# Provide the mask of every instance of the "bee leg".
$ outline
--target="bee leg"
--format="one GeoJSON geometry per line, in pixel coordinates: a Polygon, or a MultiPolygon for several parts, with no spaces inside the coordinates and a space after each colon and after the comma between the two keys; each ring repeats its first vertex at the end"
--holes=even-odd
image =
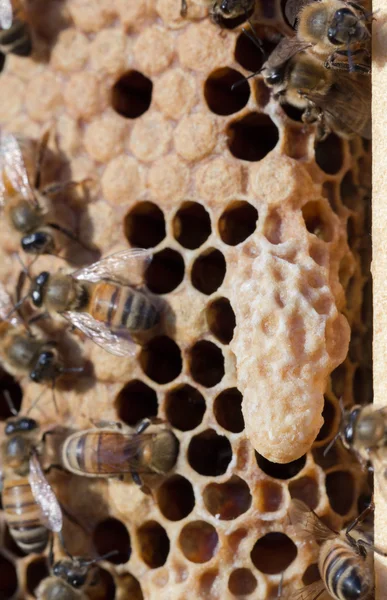
{"type": "Polygon", "coordinates": [[[369,543],[363,540],[357,540],[351,535],[351,531],[356,528],[358,524],[364,521],[370,513],[374,511],[374,504],[372,500],[371,503],[347,526],[346,531],[346,537],[348,542],[353,546],[357,548],[361,541],[361,545],[370,545],[369,543]]]}
{"type": "Polygon", "coordinates": [[[181,3],[181,7],[180,14],[182,18],[186,17],[187,13],[187,2],[186,0],[182,0],[181,3]]]}
{"type": "Polygon", "coordinates": [[[122,423],[120,422],[104,420],[99,420],[90,419],[90,422],[97,428],[110,428],[122,430],[122,423]]]}
{"type": "Polygon", "coordinates": [[[281,576],[278,588],[277,597],[277,598],[281,598],[282,596],[283,583],[284,575],[284,570],[281,574],[281,576]]]}
{"type": "Polygon", "coordinates": [[[43,135],[40,141],[37,156],[35,175],[34,189],[40,190],[41,180],[41,176],[42,166],[46,152],[49,138],[50,134],[50,130],[47,130],[43,135]]]}

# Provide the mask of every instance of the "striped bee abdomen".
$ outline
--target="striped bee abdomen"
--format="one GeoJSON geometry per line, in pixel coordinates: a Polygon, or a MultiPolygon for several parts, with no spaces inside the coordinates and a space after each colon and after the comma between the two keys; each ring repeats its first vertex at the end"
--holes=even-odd
{"type": "Polygon", "coordinates": [[[12,480],[5,479],[3,487],[2,499],[6,520],[13,538],[19,547],[26,553],[39,553],[43,551],[47,544],[49,537],[49,532],[43,524],[41,517],[41,511],[33,496],[31,488],[27,477],[18,479],[12,480]]]}
{"type": "Polygon", "coordinates": [[[370,578],[368,572],[369,567],[365,560],[356,553],[354,549],[344,542],[329,544],[328,550],[323,559],[321,566],[321,576],[328,590],[332,597],[338,600],[365,600],[368,596],[370,592],[370,578]]]}

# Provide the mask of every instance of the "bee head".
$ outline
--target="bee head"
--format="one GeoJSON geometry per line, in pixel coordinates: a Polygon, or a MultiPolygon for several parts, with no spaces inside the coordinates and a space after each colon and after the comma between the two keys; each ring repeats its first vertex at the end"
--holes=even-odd
{"type": "Polygon", "coordinates": [[[269,68],[264,70],[264,80],[267,85],[271,87],[274,87],[282,85],[285,83],[285,70],[282,65],[281,67],[277,67],[269,68]]]}
{"type": "Polygon", "coordinates": [[[33,381],[38,383],[44,380],[50,379],[54,378],[56,374],[55,365],[55,355],[53,351],[47,350],[40,353],[32,371],[30,373],[30,379],[33,381]]]}
{"type": "Polygon", "coordinates": [[[8,419],[5,429],[5,434],[8,436],[12,435],[16,433],[21,433],[33,431],[39,427],[37,421],[31,418],[27,417],[21,417],[14,419],[8,419]]]}
{"type": "Polygon", "coordinates": [[[353,11],[348,8],[342,8],[337,10],[328,29],[328,40],[334,45],[339,46],[344,44],[347,45],[357,41],[361,41],[370,36],[366,27],[362,21],[353,11]]]}
{"type": "Polygon", "coordinates": [[[357,424],[358,419],[361,411],[362,410],[360,406],[354,406],[351,410],[344,413],[342,425],[342,430],[341,435],[344,446],[348,449],[352,447],[354,442],[357,424]]]}
{"type": "Polygon", "coordinates": [[[24,252],[31,254],[40,254],[54,250],[54,240],[52,235],[47,232],[43,231],[38,231],[33,233],[23,236],[21,243],[24,252]]]}
{"type": "Polygon", "coordinates": [[[32,282],[30,291],[30,295],[32,299],[33,304],[37,307],[41,307],[43,303],[44,294],[50,274],[45,271],[39,274],[32,282]]]}
{"type": "Polygon", "coordinates": [[[85,585],[88,575],[88,563],[79,559],[72,560],[61,560],[55,563],[53,567],[53,575],[61,578],[74,588],[80,588],[85,585]]]}

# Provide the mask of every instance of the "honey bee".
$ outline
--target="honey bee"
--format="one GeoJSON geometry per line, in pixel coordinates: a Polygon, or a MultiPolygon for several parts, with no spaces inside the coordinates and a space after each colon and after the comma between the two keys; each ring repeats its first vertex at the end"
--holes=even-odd
{"type": "MultiPolygon", "coordinates": [[[[206,4],[210,5],[210,16],[213,21],[218,24],[221,24],[223,19],[227,20],[237,18],[243,15],[246,15],[246,19],[251,14],[254,9],[256,0],[206,0],[206,4]]],[[[187,0],[182,0],[181,7],[181,16],[185,17],[187,13],[187,0]]]]}
{"type": "Polygon", "coordinates": [[[285,6],[285,14],[291,25],[296,27],[297,38],[299,42],[309,44],[312,51],[323,61],[326,68],[344,70],[352,72],[370,73],[370,65],[353,61],[353,56],[369,59],[370,54],[368,48],[371,38],[368,26],[373,13],[367,13],[364,7],[354,2],[342,0],[322,0],[318,2],[314,0],[288,0],[285,6]]]}
{"type": "Polygon", "coordinates": [[[263,67],[263,71],[265,83],[273,89],[275,98],[281,103],[288,103],[304,111],[302,118],[305,123],[318,123],[317,137],[323,140],[331,130],[343,137],[347,138],[357,134],[367,139],[371,138],[371,91],[369,78],[361,75],[334,71],[325,69],[323,65],[316,57],[305,51],[305,45],[301,43],[296,44],[291,40],[284,38],[277,47],[263,67]]]}
{"type": "Polygon", "coordinates": [[[315,600],[327,591],[335,600],[364,600],[369,599],[374,588],[373,561],[373,551],[377,551],[373,546],[372,534],[365,529],[360,530],[356,527],[362,522],[374,507],[369,507],[343,531],[339,532],[334,531],[324,524],[314,512],[300,500],[292,500],[289,513],[292,524],[296,526],[301,536],[314,539],[319,545],[318,566],[321,579],[295,592],[291,597],[295,600],[315,600]]]}
{"type": "Polygon", "coordinates": [[[6,54],[11,53],[20,56],[30,56],[32,49],[31,32],[27,22],[25,12],[20,0],[1,0],[0,7],[0,51],[6,54]]]}
{"type": "Polygon", "coordinates": [[[59,273],[52,275],[47,272],[40,273],[32,282],[30,292],[33,304],[37,307],[45,307],[47,311],[59,313],[104,349],[118,356],[125,356],[136,352],[132,336],[153,328],[160,320],[160,311],[155,299],[151,299],[147,292],[132,287],[142,282],[144,269],[151,259],[151,254],[148,250],[132,249],[113,254],[90,266],[68,275],[59,273]]]}
{"type": "Polygon", "coordinates": [[[21,235],[21,246],[24,252],[38,255],[46,253],[55,254],[58,250],[57,231],[74,241],[80,243],[78,239],[73,233],[52,220],[53,216],[52,196],[66,188],[83,182],[75,182],[53,183],[41,189],[41,172],[49,137],[49,130],[41,138],[38,150],[32,141],[20,136],[2,132],[0,138],[0,204],[11,227],[21,235]]]}
{"type": "Polygon", "coordinates": [[[143,485],[138,473],[153,474],[166,474],[172,469],[176,462],[180,443],[170,429],[160,428],[150,433],[143,433],[152,423],[149,419],[145,419],[137,425],[135,433],[120,431],[121,423],[80,431],[69,435],[64,441],[60,451],[62,467],[73,474],[91,477],[118,477],[127,473],[131,474],[136,484],[143,485]]]}

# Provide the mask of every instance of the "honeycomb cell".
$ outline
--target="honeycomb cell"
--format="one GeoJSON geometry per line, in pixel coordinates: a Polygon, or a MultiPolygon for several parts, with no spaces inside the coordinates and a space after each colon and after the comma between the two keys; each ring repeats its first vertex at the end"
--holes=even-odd
{"type": "Polygon", "coordinates": [[[263,232],[266,238],[271,244],[276,245],[280,244],[284,241],[283,236],[283,223],[282,218],[276,209],[272,209],[268,214],[265,221],[264,228],[263,232]]]}
{"type": "Polygon", "coordinates": [[[220,383],[225,373],[224,358],[223,354],[220,348],[211,342],[203,340],[196,343],[189,351],[189,366],[190,372],[194,381],[206,387],[212,387],[220,383]]]}
{"type": "Polygon", "coordinates": [[[215,528],[210,524],[202,520],[198,520],[185,525],[179,535],[179,545],[185,557],[190,561],[194,563],[204,563],[209,561],[215,555],[218,544],[218,535],[215,528]]]}
{"type": "Polygon", "coordinates": [[[35,591],[40,583],[44,578],[48,577],[50,572],[48,562],[45,557],[40,557],[30,562],[27,567],[26,572],[26,583],[27,589],[30,594],[35,596],[35,591]]]}
{"type": "Polygon", "coordinates": [[[4,556],[0,552],[0,588],[3,600],[7,600],[12,598],[16,592],[18,586],[18,582],[16,570],[14,565],[4,556]]]}
{"type": "Polygon", "coordinates": [[[358,367],[355,371],[353,378],[352,385],[354,402],[357,404],[365,404],[373,401],[373,397],[372,374],[372,370],[364,367],[358,367]]]}
{"type": "Polygon", "coordinates": [[[347,171],[342,180],[340,186],[340,196],[342,201],[345,206],[351,210],[355,210],[357,205],[359,201],[359,187],[355,183],[353,178],[353,174],[351,170],[347,171]]]}
{"type": "Polygon", "coordinates": [[[326,242],[332,241],[333,235],[332,225],[327,212],[325,204],[317,201],[311,201],[302,206],[302,213],[307,230],[311,233],[315,235],[320,239],[326,242]]]}
{"type": "Polygon", "coordinates": [[[196,258],[192,266],[191,275],[192,284],[196,289],[204,294],[209,295],[213,293],[222,285],[226,272],[226,262],[222,253],[218,250],[213,248],[209,248],[196,258]]]}
{"type": "Polygon", "coordinates": [[[203,113],[193,113],[195,114],[183,116],[176,128],[174,134],[175,147],[178,154],[184,159],[188,161],[196,161],[201,159],[210,154],[216,145],[217,137],[217,129],[215,121],[211,115],[207,115],[203,113]]]}
{"type": "Polygon", "coordinates": [[[188,459],[189,463],[194,470],[200,474],[206,476],[218,476],[226,472],[232,457],[232,450],[231,445],[227,437],[218,435],[213,429],[209,429],[197,435],[192,437],[188,449],[188,459]]]}
{"type": "Polygon", "coordinates": [[[199,71],[207,74],[212,70],[214,65],[229,64],[232,62],[232,58],[234,41],[228,37],[214,35],[214,27],[208,19],[195,26],[192,25],[179,36],[177,47],[180,62],[182,66],[194,71],[199,71]]]}
{"type": "Polygon", "coordinates": [[[116,76],[124,71],[126,66],[130,62],[131,54],[128,48],[128,38],[122,30],[111,28],[99,32],[92,41],[90,49],[90,56],[92,68],[102,74],[107,74],[111,76],[116,76]]]}
{"type": "Polygon", "coordinates": [[[289,119],[290,119],[297,122],[302,122],[302,116],[304,111],[295,107],[295,106],[286,103],[282,104],[281,102],[281,108],[289,119]]]}
{"type": "Polygon", "coordinates": [[[318,564],[314,563],[314,564],[309,565],[305,571],[302,578],[302,581],[305,586],[310,585],[315,582],[320,580],[321,576],[319,571],[318,564]]]}
{"type": "Polygon", "coordinates": [[[319,485],[315,478],[307,476],[304,476],[289,483],[289,492],[292,498],[295,498],[300,500],[307,504],[312,511],[317,507],[320,499],[319,485]]]}
{"type": "Polygon", "coordinates": [[[255,590],[257,586],[257,582],[255,578],[250,569],[246,568],[240,568],[233,571],[229,577],[228,586],[230,592],[235,596],[243,596],[252,594],[255,590]]]}
{"type": "Polygon", "coordinates": [[[344,390],[346,378],[346,373],[347,369],[346,365],[343,363],[331,372],[331,376],[330,374],[331,380],[332,390],[336,397],[339,398],[344,395],[344,390]]]}
{"type": "Polygon", "coordinates": [[[283,487],[279,484],[273,481],[267,480],[263,480],[259,485],[257,491],[257,506],[261,512],[275,512],[279,510],[284,500],[284,496],[283,487]]]}
{"type": "Polygon", "coordinates": [[[183,115],[189,113],[195,102],[197,93],[195,79],[189,73],[185,72],[181,69],[167,69],[169,70],[154,82],[154,92],[153,97],[159,108],[167,118],[180,119],[183,115]]]}
{"type": "Polygon", "coordinates": [[[155,569],[164,565],[168,557],[170,546],[170,542],[166,531],[160,524],[155,521],[147,521],[137,531],[137,536],[139,547],[139,552],[142,559],[150,568],[155,569]]]}
{"type": "Polygon", "coordinates": [[[124,227],[125,235],[131,246],[143,248],[152,248],[156,246],[165,238],[166,232],[165,220],[163,212],[154,202],[145,201],[137,204],[129,211],[124,220],[124,227]]]}
{"type": "Polygon", "coordinates": [[[166,69],[172,60],[174,52],[174,40],[172,34],[166,29],[159,25],[155,25],[144,30],[139,36],[134,45],[134,52],[135,58],[140,67],[143,71],[152,75],[160,72],[166,69]]]}
{"type": "Polygon", "coordinates": [[[123,600],[130,597],[130,600],[144,600],[144,598],[140,584],[138,580],[130,573],[124,572],[117,578],[118,584],[119,589],[122,591],[122,595],[119,596],[120,600],[123,600]]]}
{"type": "Polygon", "coordinates": [[[332,132],[325,140],[316,143],[315,148],[315,160],[318,165],[325,173],[334,175],[340,171],[344,160],[343,143],[342,139],[332,132]]]}
{"type": "Polygon", "coordinates": [[[248,510],[251,505],[252,499],[249,487],[245,481],[234,475],[226,482],[221,484],[213,483],[206,486],[203,495],[204,504],[209,512],[218,519],[223,520],[232,520],[237,518],[248,510]]]}
{"type": "Polygon", "coordinates": [[[227,198],[232,197],[242,192],[242,167],[234,161],[229,160],[222,157],[218,157],[205,163],[198,168],[196,175],[196,179],[197,193],[212,205],[219,205],[223,208],[223,198],[227,198]]]}
{"type": "Polygon", "coordinates": [[[166,248],[154,254],[151,262],[145,274],[145,281],[150,291],[159,294],[165,294],[170,292],[177,288],[183,280],[185,267],[183,258],[180,253],[170,248],[166,248]]]}
{"type": "Polygon", "coordinates": [[[22,400],[22,390],[20,386],[13,376],[3,371],[0,374],[0,421],[3,421],[7,419],[12,416],[11,408],[8,404],[6,394],[5,396],[4,391],[8,392],[10,396],[14,409],[18,412],[20,411],[22,400]]]}
{"type": "Polygon", "coordinates": [[[250,88],[247,81],[243,78],[242,74],[235,70],[228,67],[224,67],[214,70],[208,77],[204,85],[204,96],[209,108],[213,113],[224,116],[233,114],[240,111],[248,102],[250,95],[250,88]],[[233,88],[234,83],[238,85],[233,88]]]}
{"type": "Polygon", "coordinates": [[[269,103],[271,95],[271,91],[269,87],[267,87],[262,79],[259,79],[254,82],[254,89],[256,101],[259,106],[263,108],[269,103]]]}
{"type": "MultiPolygon", "coordinates": [[[[98,569],[98,576],[97,591],[96,591],[98,600],[101,596],[104,600],[115,600],[116,596],[116,587],[114,579],[110,572],[100,567],[98,569]]],[[[134,598],[131,595],[131,600],[134,598]]]]}
{"type": "MultiPolygon", "coordinates": [[[[84,136],[84,143],[86,150],[91,157],[102,163],[108,162],[113,157],[121,153],[123,149],[123,143],[126,130],[126,125],[121,118],[114,114],[110,114],[96,119],[88,126],[84,136]]],[[[62,125],[64,129],[69,127],[70,131],[74,125],[65,121],[62,125]]],[[[75,130],[72,133],[73,136],[80,134],[75,130]]],[[[67,131],[63,134],[68,135],[67,131]]]]}
{"type": "MultiPolygon", "coordinates": [[[[140,190],[141,184],[141,176],[136,161],[132,158],[122,154],[112,159],[105,168],[101,181],[103,194],[107,201],[117,205],[125,204],[130,201],[135,199],[140,190]]],[[[105,219],[104,223],[108,222],[105,219]]]]}
{"type": "Polygon", "coordinates": [[[348,471],[340,470],[336,470],[326,475],[326,490],[330,504],[333,510],[340,515],[345,516],[349,511],[353,505],[355,492],[355,483],[353,475],[348,471]]]}
{"type": "Polygon", "coordinates": [[[219,234],[223,242],[231,246],[235,246],[244,241],[255,231],[258,218],[258,213],[257,209],[247,202],[236,200],[229,204],[219,219],[218,226],[219,234]]]}
{"type": "Polygon", "coordinates": [[[150,387],[140,380],[132,380],[123,387],[118,394],[115,403],[120,420],[129,425],[134,426],[144,418],[156,416],[158,411],[157,393],[150,387]]]}
{"type": "Polygon", "coordinates": [[[173,219],[173,234],[175,238],[184,248],[193,249],[199,248],[208,238],[211,233],[211,222],[209,214],[202,204],[191,201],[186,201],[181,206],[176,213],[173,219]]]}
{"type": "Polygon", "coordinates": [[[337,413],[335,406],[331,402],[328,397],[325,397],[324,407],[322,415],[324,420],[323,424],[315,441],[319,441],[328,440],[332,435],[334,429],[337,413]]]}
{"type": "Polygon", "coordinates": [[[271,532],[260,538],[255,544],[251,552],[251,558],[254,565],[257,569],[266,574],[274,574],[281,573],[286,570],[289,565],[294,561],[297,555],[297,548],[293,541],[286,535],[280,532],[271,532]]]}
{"type": "Polygon", "coordinates": [[[208,326],[212,334],[223,344],[229,344],[233,338],[233,334],[236,323],[235,316],[228,298],[221,297],[208,304],[206,308],[206,315],[208,326]]]}
{"type": "Polygon", "coordinates": [[[306,463],[306,455],[304,455],[298,459],[291,462],[285,464],[275,463],[268,460],[263,457],[263,456],[256,452],[255,454],[257,463],[259,467],[263,472],[272,477],[283,480],[290,479],[296,476],[304,467],[306,463]]]}
{"type": "Polygon", "coordinates": [[[89,45],[87,37],[80,32],[73,28],[70,28],[60,32],[56,45],[53,50],[52,57],[52,62],[56,69],[66,72],[69,72],[82,69],[88,57],[89,45]]]}
{"type": "Polygon", "coordinates": [[[244,428],[244,421],[242,411],[242,400],[243,398],[241,393],[236,387],[223,390],[215,399],[214,404],[214,412],[217,422],[225,429],[234,433],[240,433],[244,428]]]}
{"type": "Polygon", "coordinates": [[[226,130],[228,147],[232,155],[237,158],[247,161],[253,162],[262,160],[277,144],[279,137],[278,129],[270,118],[265,114],[253,112],[231,123],[226,130]]]}
{"type": "Polygon", "coordinates": [[[131,554],[131,543],[129,534],[124,524],[116,518],[108,518],[98,524],[93,533],[93,540],[97,553],[101,556],[113,551],[118,552],[106,560],[110,562],[116,564],[126,563],[129,559],[131,554]]]}
{"type": "Polygon", "coordinates": [[[182,431],[188,431],[197,427],[202,421],[206,408],[205,400],[200,392],[188,384],[182,384],[167,392],[166,396],[165,405],[166,416],[173,427],[182,431]]]}
{"type": "Polygon", "coordinates": [[[159,336],[154,338],[142,348],[139,358],[140,365],[145,374],[151,379],[156,382],[162,384],[168,383],[174,380],[180,373],[182,369],[182,361],[180,349],[176,343],[170,338],[166,336],[159,336]]]}
{"type": "Polygon", "coordinates": [[[114,110],[123,117],[130,119],[134,119],[139,117],[149,109],[152,99],[153,84],[151,80],[138,71],[132,70],[122,75],[115,83],[112,88],[111,95],[111,103],[114,110]]]}
{"type": "Polygon", "coordinates": [[[162,200],[165,208],[175,208],[177,202],[184,198],[188,188],[190,171],[187,164],[174,155],[171,154],[154,161],[150,167],[148,177],[148,182],[152,196],[160,204],[162,200]]]}
{"type": "Polygon", "coordinates": [[[164,118],[162,114],[152,110],[135,121],[131,134],[129,144],[129,149],[138,160],[147,163],[154,163],[154,161],[166,154],[169,148],[172,137],[172,125],[164,118]]]}
{"type": "Polygon", "coordinates": [[[213,569],[206,572],[200,577],[199,582],[199,589],[201,598],[205,599],[212,597],[214,592],[216,588],[216,581],[220,572],[216,569],[213,569]]]}
{"type": "MultiPolygon", "coordinates": [[[[100,112],[104,102],[104,89],[101,85],[97,75],[87,71],[80,71],[82,72],[72,74],[65,85],[64,92],[64,99],[71,116],[78,119],[90,120],[95,115],[100,112]]],[[[47,115],[53,112],[52,105],[47,108],[47,115]]],[[[60,101],[56,98],[51,101],[51,103],[60,101]]],[[[41,95],[39,99],[40,101],[44,95],[41,95]]],[[[59,97],[60,87],[57,92],[59,97]]],[[[54,90],[51,91],[54,95],[54,90]]]]}
{"type": "MultiPolygon", "coordinates": [[[[254,39],[254,34],[250,31],[248,35],[244,30],[237,36],[234,54],[236,62],[240,64],[245,69],[254,73],[259,72],[261,69],[265,61],[265,57],[258,45],[258,41],[254,39]]],[[[263,43],[261,39],[259,43],[263,43]]]]}
{"type": "Polygon", "coordinates": [[[185,478],[179,475],[174,475],[162,483],[162,484],[157,491],[157,500],[158,506],[162,514],[168,519],[172,521],[177,521],[182,519],[189,515],[195,506],[195,498],[193,488],[190,482],[185,478]]]}

